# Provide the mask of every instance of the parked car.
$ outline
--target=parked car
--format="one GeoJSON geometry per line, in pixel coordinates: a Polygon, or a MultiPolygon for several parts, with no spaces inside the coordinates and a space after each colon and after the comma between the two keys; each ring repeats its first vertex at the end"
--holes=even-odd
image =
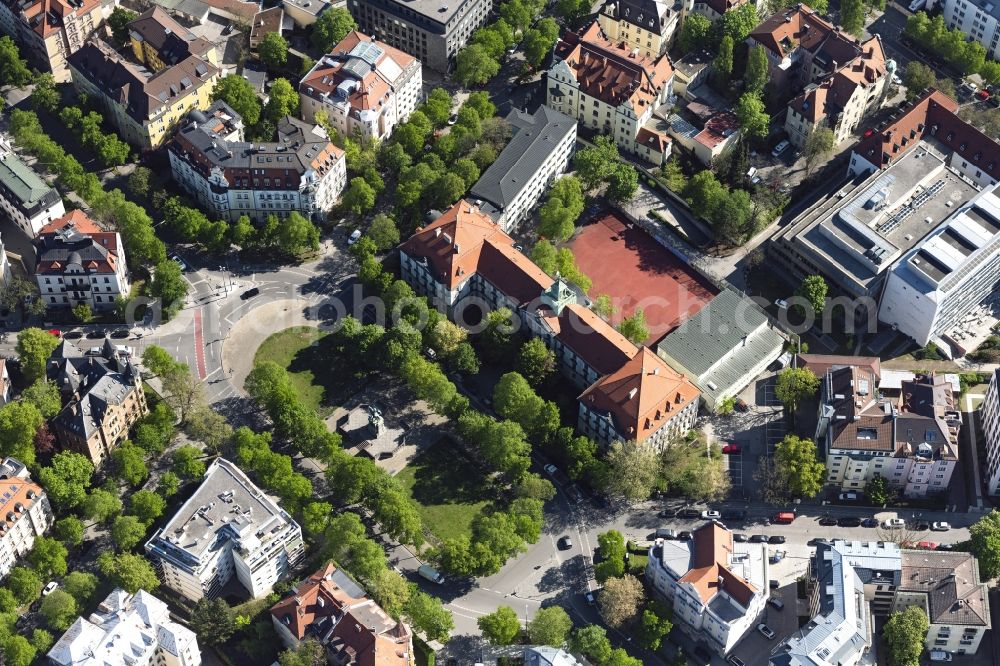
{"type": "Polygon", "coordinates": [[[729,662],[735,666],[746,666],[745,662],[735,655],[731,655],[729,658],[729,662]]]}
{"type": "Polygon", "coordinates": [[[853,492],[847,492],[845,493],[840,493],[838,496],[838,500],[843,501],[857,501],[859,497],[857,493],[853,492]]]}
{"type": "Polygon", "coordinates": [[[692,508],[685,508],[677,512],[676,516],[680,518],[698,518],[700,514],[699,510],[692,508]]]}
{"type": "Polygon", "coordinates": [[[723,520],[743,520],[746,518],[747,514],[746,510],[734,509],[721,511],[723,520]]]}
{"type": "Polygon", "coordinates": [[[722,454],[735,455],[739,455],[741,452],[741,447],[737,444],[732,443],[722,446],[722,454]]]}
{"type": "Polygon", "coordinates": [[[908,7],[909,11],[914,13],[924,8],[925,4],[926,4],[926,0],[912,0],[908,7]]]}
{"type": "Polygon", "coordinates": [[[830,516],[822,516],[818,522],[820,526],[835,526],[838,524],[838,520],[834,517],[830,516]]]}
{"type": "Polygon", "coordinates": [[[586,602],[590,605],[595,605],[595,596],[593,592],[592,591],[588,591],[585,595],[586,602]]]}
{"type": "Polygon", "coordinates": [[[773,535],[768,538],[768,544],[782,544],[786,542],[786,537],[782,535],[773,535]]]}
{"type": "Polygon", "coordinates": [[[779,309],[783,309],[783,310],[788,308],[788,302],[783,299],[777,299],[773,302],[779,309]]]}
{"type": "Polygon", "coordinates": [[[443,584],[445,579],[438,571],[428,565],[424,564],[419,566],[417,571],[420,576],[432,582],[439,584],[443,584]]]}
{"type": "Polygon", "coordinates": [[[573,543],[571,537],[567,535],[563,535],[559,540],[558,544],[560,549],[565,550],[571,549],[573,547],[573,543]]]}
{"type": "Polygon", "coordinates": [[[734,533],[733,536],[734,542],[743,543],[748,542],[749,538],[748,535],[741,533],[734,533]]]}
{"type": "Polygon", "coordinates": [[[930,661],[945,662],[950,662],[953,658],[952,654],[943,650],[931,650],[929,653],[929,657],[930,661]]]}
{"type": "Polygon", "coordinates": [[[931,525],[931,531],[949,531],[951,528],[950,523],[941,521],[943,522],[933,522],[931,525]]]}
{"type": "Polygon", "coordinates": [[[936,550],[943,551],[950,551],[955,549],[955,545],[950,543],[941,543],[937,546],[936,550]]]}
{"type": "Polygon", "coordinates": [[[773,640],[775,637],[775,632],[771,629],[764,623],[757,624],[757,631],[768,640],[773,640]]]}
{"type": "Polygon", "coordinates": [[[772,151],[772,156],[776,158],[783,154],[791,145],[787,139],[783,140],[776,145],[772,151]]]}
{"type": "Polygon", "coordinates": [[[783,600],[779,597],[775,596],[771,596],[767,602],[774,608],[778,610],[783,610],[784,606],[783,600]]]}
{"type": "Polygon", "coordinates": [[[815,547],[815,546],[823,544],[829,544],[830,542],[829,540],[824,538],[818,537],[814,537],[807,542],[807,545],[815,547]]]}
{"type": "Polygon", "coordinates": [[[990,94],[988,90],[982,89],[976,93],[976,98],[983,101],[990,99],[990,94]]]}
{"type": "Polygon", "coordinates": [[[129,329],[117,329],[111,333],[111,337],[115,339],[121,339],[128,338],[130,334],[129,329]]]}
{"type": "Polygon", "coordinates": [[[741,398],[737,398],[735,405],[736,410],[742,412],[747,412],[750,408],[747,402],[741,398]]]}
{"type": "Polygon", "coordinates": [[[580,503],[584,497],[578,487],[574,484],[566,488],[566,494],[569,500],[575,503],[580,503]]]}
{"type": "Polygon", "coordinates": [[[861,525],[863,527],[870,528],[879,527],[879,521],[874,518],[866,518],[862,520],[861,525]]]}
{"type": "Polygon", "coordinates": [[[905,520],[898,518],[891,518],[884,521],[883,526],[886,529],[903,529],[905,526],[905,520]]]}
{"type": "MultiPolygon", "coordinates": [[[[456,124],[458,119],[458,114],[452,114],[449,118],[447,122],[448,125],[452,126],[456,124]]],[[[507,53],[512,55],[516,51],[516,47],[512,47],[507,53]]]]}
{"type": "Polygon", "coordinates": [[[689,541],[693,539],[693,533],[690,531],[682,531],[677,534],[677,539],[681,541],[689,541]]]}
{"type": "Polygon", "coordinates": [[[544,470],[547,474],[551,475],[555,475],[558,471],[558,469],[555,465],[550,463],[544,466],[544,470]]]}
{"type": "Polygon", "coordinates": [[[930,541],[920,541],[915,544],[917,549],[936,550],[937,548],[937,543],[930,541]]]}
{"type": "Polygon", "coordinates": [[[717,520],[721,519],[721,512],[714,510],[706,510],[701,512],[701,518],[708,520],[717,520]]]}
{"type": "Polygon", "coordinates": [[[107,331],[102,328],[97,328],[88,332],[86,336],[89,339],[101,339],[106,337],[107,331]]]}
{"type": "Polygon", "coordinates": [[[704,646],[699,645],[694,648],[694,654],[696,658],[696,663],[701,664],[710,665],[712,661],[712,655],[704,646]]]}
{"type": "Polygon", "coordinates": [[[756,534],[749,537],[749,542],[754,543],[767,543],[768,539],[768,535],[756,534]]]}
{"type": "Polygon", "coordinates": [[[926,531],[930,530],[931,525],[927,522],[923,521],[919,521],[914,523],[914,529],[917,531],[926,531]]]}
{"type": "Polygon", "coordinates": [[[655,538],[660,538],[665,539],[672,540],[677,538],[677,533],[675,530],[668,528],[658,528],[655,533],[655,538]]]}
{"type": "Polygon", "coordinates": [[[777,551],[769,557],[769,563],[774,564],[780,563],[784,559],[784,555],[781,551],[777,551]]]}
{"type": "Polygon", "coordinates": [[[74,330],[74,331],[65,332],[64,337],[66,339],[79,339],[83,337],[83,332],[74,330]]]}
{"type": "Polygon", "coordinates": [[[769,588],[772,589],[779,589],[780,585],[779,581],[772,579],[770,580],[769,581],[769,588]]]}
{"type": "Polygon", "coordinates": [[[184,260],[177,254],[170,255],[170,259],[180,267],[182,271],[188,270],[188,266],[184,260]]]}
{"type": "Polygon", "coordinates": [[[838,526],[843,527],[858,527],[862,525],[862,520],[860,517],[852,516],[840,517],[837,522],[838,526]]]}
{"type": "Polygon", "coordinates": [[[51,581],[46,584],[42,591],[42,595],[46,596],[52,593],[56,589],[57,589],[59,585],[56,581],[51,581]]]}

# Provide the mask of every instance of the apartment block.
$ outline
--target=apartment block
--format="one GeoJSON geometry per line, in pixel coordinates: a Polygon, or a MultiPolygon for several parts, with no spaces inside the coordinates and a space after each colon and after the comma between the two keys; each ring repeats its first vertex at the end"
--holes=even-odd
{"type": "Polygon", "coordinates": [[[692,539],[687,541],[657,539],[650,553],[646,569],[646,578],[656,593],[672,603],[675,625],[696,640],[704,640],[712,650],[724,656],[756,625],[769,597],[769,566],[765,544],[735,542],[732,532],[713,520],[694,531],[692,539]]]}
{"type": "Polygon", "coordinates": [[[1000,6],[990,0],[943,0],[941,10],[948,28],[953,29],[958,29],[970,39],[978,42],[986,48],[988,58],[1000,61],[1000,6]]]}
{"type": "Polygon", "coordinates": [[[304,120],[315,123],[316,113],[322,111],[330,124],[343,136],[358,136],[364,140],[384,141],[389,138],[394,128],[407,120],[422,98],[422,73],[420,60],[383,42],[377,41],[357,31],[351,31],[331,52],[320,59],[299,83],[301,113],[304,120]]]}
{"type": "Polygon", "coordinates": [[[34,67],[43,72],[50,72],[58,83],[69,82],[71,75],[67,63],[68,56],[81,48],[85,42],[102,24],[105,18],[103,4],[100,0],[2,0],[0,4],[0,29],[20,44],[22,53],[34,67]]]}
{"type": "Polygon", "coordinates": [[[347,8],[355,19],[361,32],[413,56],[432,69],[446,74],[453,68],[455,55],[464,47],[475,30],[485,24],[493,8],[492,0],[460,0],[446,4],[433,0],[348,0],[347,8]]]}
{"type": "Polygon", "coordinates": [[[542,104],[533,114],[514,108],[506,117],[513,134],[511,140],[493,163],[484,172],[470,190],[467,198],[476,200],[476,205],[496,222],[504,232],[511,233],[531,213],[552,181],[566,170],[576,145],[577,121],[542,104]]]}
{"type": "MultiPolygon", "coordinates": [[[[4,137],[0,136],[0,209],[22,231],[30,238],[34,237],[44,226],[65,213],[64,204],[59,193],[19,159],[12,146],[4,137]]],[[[5,268],[4,275],[9,271],[5,268]]]]}
{"type": "Polygon", "coordinates": [[[597,20],[579,34],[567,32],[555,46],[554,63],[546,75],[546,105],[575,119],[584,126],[612,137],[620,149],[659,166],[670,156],[670,140],[661,121],[653,115],[655,109],[671,101],[674,71],[668,55],[649,57],[640,54],[639,50],[624,43],[615,43],[604,32],[597,20]]]}
{"type": "Polygon", "coordinates": [[[564,279],[550,277],[516,248],[513,241],[490,216],[468,201],[461,200],[432,223],[426,225],[400,246],[401,275],[419,294],[429,296],[433,305],[447,312],[454,321],[462,322],[473,313],[508,308],[520,319],[522,333],[542,339],[555,355],[559,370],[580,392],[580,429],[605,442],[628,439],[660,445],[693,425],[700,392],[647,349],[636,347],[607,322],[585,306],[582,298],[564,279]]]}
{"type": "Polygon", "coordinates": [[[332,143],[324,129],[288,116],[278,122],[277,141],[254,143],[243,140],[244,127],[239,114],[219,99],[206,112],[192,110],[168,147],[172,177],[213,217],[235,222],[242,214],[257,222],[264,222],[269,215],[284,217],[295,211],[314,221],[322,221],[334,206],[346,184],[346,164],[344,152],[332,143]]]}
{"type": "Polygon", "coordinates": [[[980,417],[986,454],[986,464],[984,470],[984,478],[990,495],[1000,495],[1000,371],[994,371],[990,378],[989,385],[980,408],[980,417]]]}
{"type": "Polygon", "coordinates": [[[166,604],[145,590],[140,590],[133,595],[117,587],[102,601],[95,612],[86,617],[79,617],[61,637],[47,654],[49,664],[53,666],[198,666],[202,663],[196,634],[188,628],[172,620],[166,604]]]}
{"type": "Polygon", "coordinates": [[[600,9],[597,19],[601,29],[612,42],[623,42],[629,49],[638,49],[641,54],[648,58],[654,59],[664,54],[672,41],[679,25],[682,9],[679,3],[669,3],[658,0],[608,0],[600,9]]]}
{"type": "Polygon", "coordinates": [[[0,579],[6,576],[19,560],[29,552],[34,544],[36,537],[41,536],[51,527],[54,517],[50,504],[43,488],[32,481],[30,474],[25,465],[16,459],[8,457],[0,461],[0,579]]]}
{"type": "Polygon", "coordinates": [[[129,296],[131,288],[121,235],[116,231],[103,231],[83,211],[75,210],[43,227],[35,241],[35,277],[42,300],[51,308],[69,308],[84,304],[96,311],[113,309],[116,298],[129,296]]]}
{"type": "Polygon", "coordinates": [[[61,446],[87,456],[95,467],[99,467],[122,441],[126,439],[132,426],[148,412],[142,379],[131,358],[131,349],[113,344],[110,338],[105,338],[104,344],[84,351],[65,339],[53,352],[48,361],[47,376],[59,389],[64,407],[51,421],[53,431],[61,446]]]}
{"type": "Polygon", "coordinates": [[[145,545],[146,554],[158,565],[163,585],[192,601],[218,596],[225,585],[234,577],[253,598],[259,598],[269,593],[275,583],[284,578],[305,553],[301,528],[274,500],[253,484],[234,463],[219,457],[208,467],[201,485],[177,512],[145,545]]]}

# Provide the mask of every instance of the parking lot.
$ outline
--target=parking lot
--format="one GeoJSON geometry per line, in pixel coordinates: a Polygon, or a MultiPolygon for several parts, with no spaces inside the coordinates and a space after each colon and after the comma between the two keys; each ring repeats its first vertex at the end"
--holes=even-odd
{"type": "MultiPolygon", "coordinates": [[[[724,463],[729,474],[731,483],[734,489],[742,488],[744,479],[743,462],[743,455],[726,455],[724,458],[724,463]]],[[[742,449],[745,449],[747,445],[746,442],[738,442],[742,449]]]]}

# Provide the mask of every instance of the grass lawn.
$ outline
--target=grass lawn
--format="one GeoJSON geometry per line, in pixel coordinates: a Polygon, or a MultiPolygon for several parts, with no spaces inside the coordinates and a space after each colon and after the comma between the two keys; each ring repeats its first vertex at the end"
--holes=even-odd
{"type": "Polygon", "coordinates": [[[440,541],[463,536],[469,536],[472,521],[494,498],[481,470],[471,463],[459,449],[447,439],[442,439],[421,453],[396,475],[399,482],[408,491],[418,507],[425,525],[440,541]]]}
{"type": "Polygon", "coordinates": [[[325,377],[317,377],[313,370],[322,371],[330,366],[314,364],[316,348],[312,344],[328,335],[315,328],[302,326],[290,328],[271,335],[259,346],[254,359],[254,364],[271,361],[288,370],[296,392],[303,403],[317,410],[321,416],[326,416],[335,408],[323,398],[326,392],[325,377]]]}

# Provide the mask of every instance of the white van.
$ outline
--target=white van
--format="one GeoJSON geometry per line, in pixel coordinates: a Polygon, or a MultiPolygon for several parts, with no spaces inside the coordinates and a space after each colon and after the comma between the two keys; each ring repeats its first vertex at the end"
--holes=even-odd
{"type": "Polygon", "coordinates": [[[772,157],[778,157],[790,147],[791,143],[787,140],[783,140],[778,144],[775,147],[772,151],[772,157]]]}
{"type": "Polygon", "coordinates": [[[929,657],[930,661],[943,662],[948,662],[952,661],[953,657],[951,653],[941,650],[931,650],[929,653],[929,657]]]}
{"type": "Polygon", "coordinates": [[[908,7],[910,12],[916,12],[922,10],[925,6],[927,0],[913,0],[908,7]]]}

